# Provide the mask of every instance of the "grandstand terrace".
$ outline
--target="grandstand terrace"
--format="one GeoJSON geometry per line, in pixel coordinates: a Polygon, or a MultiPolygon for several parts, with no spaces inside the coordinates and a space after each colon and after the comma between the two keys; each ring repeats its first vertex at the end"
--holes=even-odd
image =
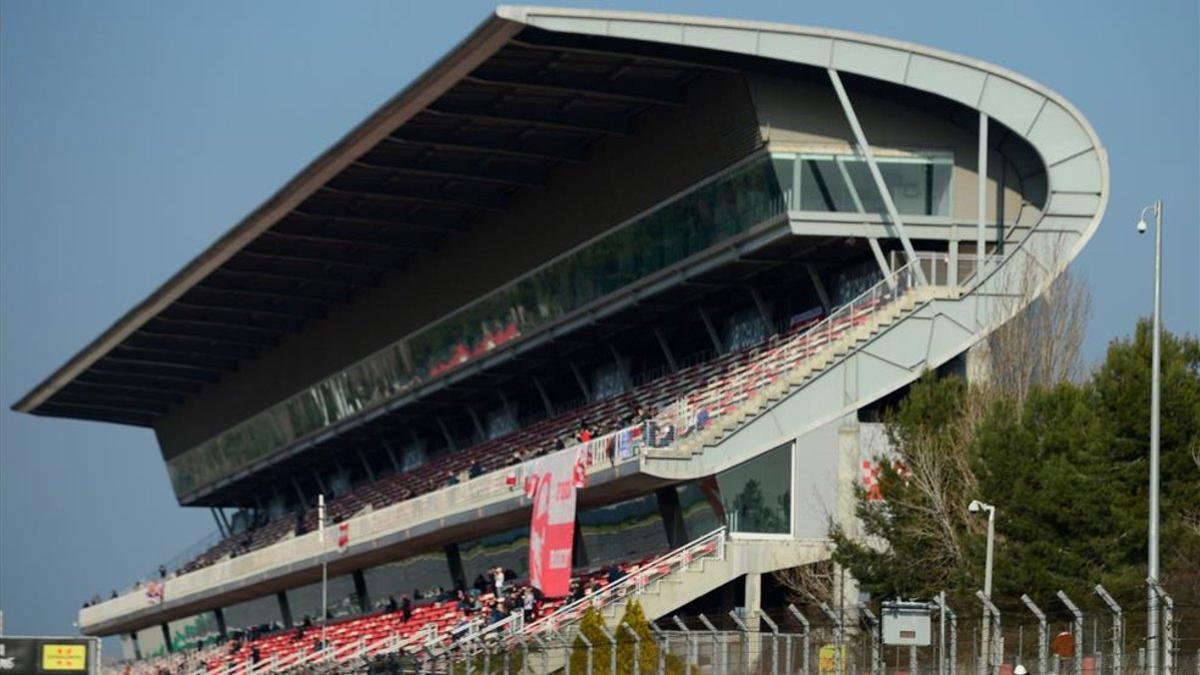
{"type": "MultiPolygon", "coordinates": [[[[127,658],[217,672],[246,666],[253,648],[279,665],[311,652],[323,621],[331,649],[449,649],[466,613],[444,596],[498,567],[527,578],[531,503],[523,479],[545,458],[573,452],[587,478],[578,500],[571,566],[580,579],[608,565],[653,569],[680,582],[645,601],[650,618],[698,607],[761,607],[770,571],[824,558],[828,519],[853,524],[848,496],[863,464],[887,452],[878,417],[925,370],[979,372],[974,344],[1037,296],[1091,238],[1107,201],[1107,164],[1102,146],[1080,113],[1055,93],[1002,68],[908,43],[816,28],[637,13],[504,7],[14,406],[28,413],[152,428],[180,505],[211,510],[220,537],[172,568],[80,613],[81,631],[123,637],[127,658]],[[441,600],[419,601],[410,622],[397,622],[388,600],[441,588],[441,600]],[[720,555],[704,575],[690,574],[685,559],[720,555]],[[330,613],[321,618],[321,563],[328,564],[330,613]],[[319,536],[318,495],[329,503],[328,537],[319,536]]],[[[468,630],[485,632],[493,617],[475,613],[468,630]]],[[[596,594],[613,612],[627,594],[596,594]]],[[[547,614],[566,599],[538,598],[547,614]]]]}

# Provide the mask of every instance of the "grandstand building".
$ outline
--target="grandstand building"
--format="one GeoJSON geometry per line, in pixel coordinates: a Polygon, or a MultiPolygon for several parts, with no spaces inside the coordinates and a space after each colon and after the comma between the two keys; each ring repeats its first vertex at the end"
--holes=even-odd
{"type": "MultiPolygon", "coordinates": [[[[853,485],[870,481],[871,461],[885,449],[878,412],[928,369],[964,369],[969,348],[1038,295],[1091,238],[1105,208],[1109,180],[1105,153],[1089,123],[1064,98],[1024,77],[987,63],[895,40],[801,26],[622,12],[504,7],[14,406],[31,413],[152,428],[181,506],[211,509],[221,536],[157,577],[79,612],[84,634],[123,637],[129,657],[149,657],[264,624],[293,628],[320,619],[322,562],[327,563],[331,641],[384,637],[411,646],[463,626],[462,609],[426,595],[432,589],[468,588],[500,566],[510,585],[527,583],[532,501],[525,480],[540,461],[570,452],[582,469],[571,555],[572,573],[598,588],[614,564],[634,573],[649,559],[675,550],[712,564],[653,566],[680,583],[658,584],[641,601],[651,619],[703,607],[754,610],[773,597],[770,572],[826,559],[829,519],[853,527],[853,485]],[[378,612],[406,594],[415,604],[407,624],[378,612]],[[320,535],[317,496],[327,498],[332,524],[320,535]]],[[[278,662],[300,643],[261,638],[261,651],[278,662]]]]}

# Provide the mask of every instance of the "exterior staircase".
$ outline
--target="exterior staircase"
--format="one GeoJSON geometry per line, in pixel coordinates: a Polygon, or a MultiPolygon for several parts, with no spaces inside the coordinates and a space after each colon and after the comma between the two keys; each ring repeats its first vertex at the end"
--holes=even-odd
{"type": "Polygon", "coordinates": [[[669,447],[646,448],[645,458],[686,460],[703,453],[705,448],[715,446],[798,390],[804,387],[878,335],[931,301],[959,297],[960,287],[945,285],[911,285],[907,266],[892,276],[898,282],[893,289],[884,281],[802,334],[788,339],[777,351],[798,353],[802,356],[784,356],[784,366],[769,375],[749,373],[744,382],[732,382],[722,387],[725,391],[715,396],[710,395],[697,402],[680,401],[669,413],[669,423],[685,432],[669,447]],[[722,405],[716,400],[733,392],[736,396],[736,405],[722,405]],[[701,423],[696,423],[698,410],[712,408],[713,412],[701,423]]]}

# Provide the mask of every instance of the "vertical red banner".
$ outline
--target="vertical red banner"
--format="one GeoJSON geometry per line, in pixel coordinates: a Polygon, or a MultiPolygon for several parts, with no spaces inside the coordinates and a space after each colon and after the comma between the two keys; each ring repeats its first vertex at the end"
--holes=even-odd
{"type": "Polygon", "coordinates": [[[563,597],[569,593],[576,503],[576,454],[568,451],[552,454],[537,462],[531,472],[529,487],[533,489],[533,505],[531,521],[529,564],[531,585],[548,597],[563,597]]]}

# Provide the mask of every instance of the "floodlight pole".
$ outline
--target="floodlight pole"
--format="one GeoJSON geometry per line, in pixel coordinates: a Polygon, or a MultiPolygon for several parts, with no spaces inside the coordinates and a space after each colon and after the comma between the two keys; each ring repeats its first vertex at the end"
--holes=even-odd
{"type": "Polygon", "coordinates": [[[1162,247],[1163,207],[1161,200],[1156,200],[1153,205],[1142,211],[1152,209],[1155,216],[1155,269],[1152,335],[1152,385],[1151,396],[1148,539],[1148,576],[1151,582],[1148,586],[1147,637],[1147,671],[1149,675],[1158,675],[1160,659],[1159,652],[1159,597],[1154,587],[1158,583],[1159,569],[1159,519],[1160,426],[1161,312],[1162,247]]]}

